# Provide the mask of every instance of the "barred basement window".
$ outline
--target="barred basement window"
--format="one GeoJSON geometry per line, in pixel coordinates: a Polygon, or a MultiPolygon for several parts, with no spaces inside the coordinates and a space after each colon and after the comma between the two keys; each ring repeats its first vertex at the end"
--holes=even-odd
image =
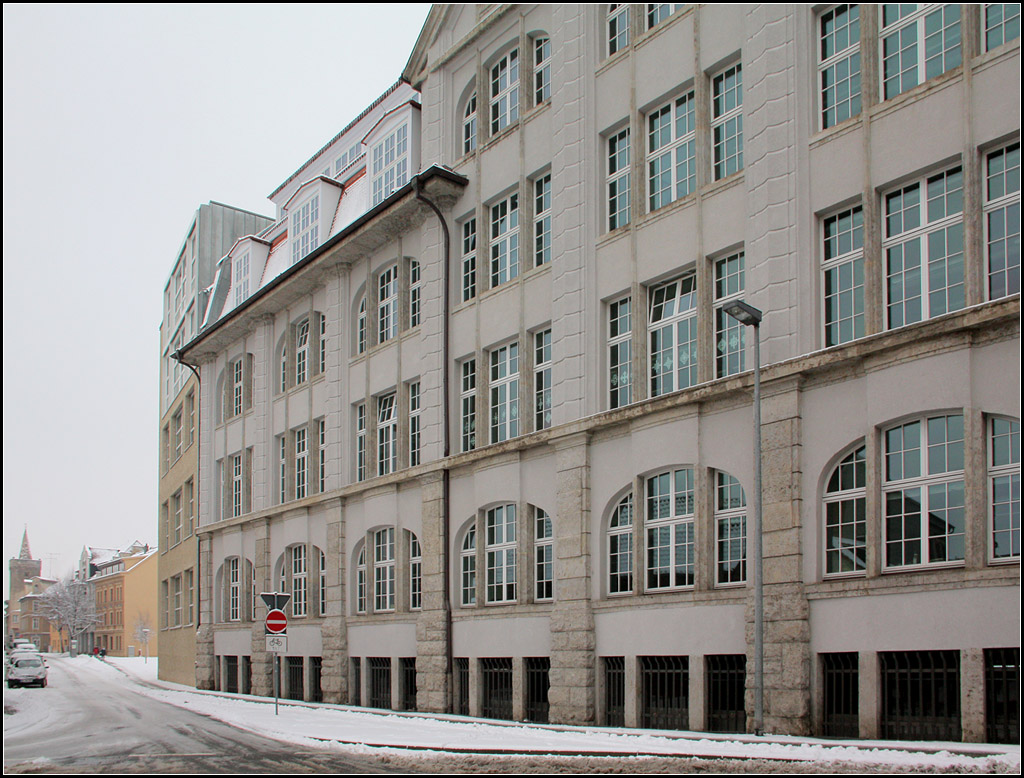
{"type": "Polygon", "coordinates": [[[960,741],[962,736],[960,710],[960,652],[955,650],[939,651],[879,652],[881,678],[881,705],[880,736],[887,739],[960,741]]]}
{"type": "Polygon", "coordinates": [[[416,657],[401,657],[399,661],[400,682],[401,690],[402,710],[409,711],[417,711],[416,657]]]}
{"type": "Polygon", "coordinates": [[[605,725],[612,727],[625,727],[625,662],[624,657],[603,657],[604,668],[605,714],[605,725]]]}
{"type": "Polygon", "coordinates": [[[310,658],[310,701],[315,702],[323,702],[322,679],[322,657],[315,656],[310,658]]]}
{"type": "Polygon", "coordinates": [[[859,737],[859,671],[858,654],[854,652],[821,654],[823,674],[823,737],[833,737],[854,738],[859,737]]]}
{"type": "Polygon", "coordinates": [[[641,656],[640,661],[640,674],[639,683],[641,690],[640,727],[645,728],[686,730],[689,726],[688,695],[689,688],[688,665],[688,656],[641,656]]]}
{"type": "Polygon", "coordinates": [[[536,723],[547,723],[549,719],[549,705],[548,696],[550,684],[549,678],[550,666],[550,659],[546,657],[526,657],[525,662],[525,720],[536,723]]]}
{"type": "Polygon", "coordinates": [[[391,659],[387,657],[369,657],[367,660],[369,668],[369,696],[368,705],[373,708],[386,709],[391,709],[391,659]]]}
{"type": "Polygon", "coordinates": [[[469,659],[464,657],[455,657],[454,662],[455,708],[455,715],[469,716],[469,688],[470,682],[469,663],[469,659]]]}
{"type": "Polygon", "coordinates": [[[709,655],[705,657],[707,700],[707,719],[706,730],[713,732],[736,732],[741,733],[746,732],[745,701],[744,703],[746,655],[709,655]]]}
{"type": "Polygon", "coordinates": [[[993,648],[984,650],[985,675],[986,723],[986,741],[992,743],[1020,744],[1020,647],[1013,648],[993,648]]]}
{"type": "Polygon", "coordinates": [[[480,680],[482,689],[481,702],[481,716],[486,718],[513,720],[512,702],[513,698],[512,658],[480,658],[480,680]]]}

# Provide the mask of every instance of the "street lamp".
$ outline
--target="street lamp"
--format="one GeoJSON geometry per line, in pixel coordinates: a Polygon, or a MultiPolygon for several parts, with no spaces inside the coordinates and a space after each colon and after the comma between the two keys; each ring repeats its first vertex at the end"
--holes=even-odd
{"type": "Polygon", "coordinates": [[[760,325],[763,312],[740,300],[736,300],[722,308],[726,313],[745,326],[753,327],[754,334],[754,395],[753,399],[754,425],[754,472],[753,517],[750,534],[752,542],[752,572],[754,592],[754,683],[755,690],[754,713],[754,732],[759,735],[763,733],[764,695],[764,619],[762,529],[761,419],[760,396],[760,325]]]}

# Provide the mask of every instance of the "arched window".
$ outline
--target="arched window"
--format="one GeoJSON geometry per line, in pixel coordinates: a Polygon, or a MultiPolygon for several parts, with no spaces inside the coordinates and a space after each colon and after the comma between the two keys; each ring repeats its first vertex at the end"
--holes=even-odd
{"type": "Polygon", "coordinates": [[[624,594],[633,592],[633,494],[631,490],[617,504],[612,514],[609,524],[609,594],[624,594]]]}
{"type": "Polygon", "coordinates": [[[420,543],[415,533],[409,532],[409,606],[410,610],[422,610],[422,551],[420,543]]]}
{"type": "Polygon", "coordinates": [[[367,310],[366,299],[364,295],[360,302],[357,317],[357,354],[365,353],[367,346],[367,310]]]}
{"type": "Polygon", "coordinates": [[[476,605],[476,526],[471,526],[466,532],[462,544],[460,554],[460,580],[461,602],[462,606],[471,606],[476,605]]]}
{"type": "Polygon", "coordinates": [[[862,572],[866,570],[866,508],[865,489],[866,483],[865,446],[861,445],[840,461],[833,470],[826,484],[824,496],[825,540],[825,574],[830,575],[862,572]]]}
{"type": "Polygon", "coordinates": [[[462,154],[467,155],[475,151],[477,144],[477,94],[474,90],[466,101],[462,116],[463,137],[462,146],[462,154]]]}
{"type": "Polygon", "coordinates": [[[535,572],[534,587],[534,600],[539,601],[549,601],[553,599],[554,576],[554,540],[552,519],[545,511],[539,508],[534,508],[534,568],[535,572]]]}
{"type": "Polygon", "coordinates": [[[296,326],[296,359],[295,382],[297,385],[305,382],[308,377],[308,373],[310,322],[308,318],[305,318],[296,326]]]}
{"type": "Polygon", "coordinates": [[[386,612],[395,610],[395,532],[394,527],[387,527],[374,532],[374,556],[373,560],[374,578],[374,612],[386,612]]]}
{"type": "Polygon", "coordinates": [[[717,542],[716,549],[717,584],[724,585],[746,582],[746,506],[744,490],[737,479],[724,471],[716,471],[715,509],[714,512],[717,542]]]}
{"type": "Polygon", "coordinates": [[[656,590],[692,587],[695,579],[694,518],[694,472],[691,467],[653,475],[646,479],[646,505],[645,526],[647,550],[647,567],[646,590],[656,590]]]}
{"type": "Polygon", "coordinates": [[[355,605],[357,614],[365,614],[367,610],[367,572],[365,548],[365,544],[361,544],[357,553],[356,566],[356,583],[355,587],[356,599],[355,605]]]}
{"type": "Polygon", "coordinates": [[[239,622],[250,621],[254,618],[255,608],[253,601],[255,590],[255,566],[248,560],[238,556],[225,558],[217,574],[216,589],[218,595],[215,599],[215,620],[219,622],[239,622]]]}
{"type": "Polygon", "coordinates": [[[290,606],[291,610],[290,615],[297,618],[322,615],[321,603],[325,603],[323,589],[325,582],[325,568],[322,569],[321,550],[314,545],[297,544],[287,547],[279,559],[277,565],[279,591],[291,594],[290,606]],[[312,564],[317,566],[311,570],[312,564]]]}
{"type": "Polygon", "coordinates": [[[490,85],[490,136],[496,135],[510,125],[518,122],[519,96],[519,48],[513,48],[497,60],[489,69],[490,85]]]}
{"type": "Polygon", "coordinates": [[[516,545],[517,541],[516,514],[516,505],[509,504],[489,509],[486,513],[486,541],[485,546],[487,573],[486,590],[488,603],[515,602],[517,595],[516,589],[517,577],[516,545]]]}

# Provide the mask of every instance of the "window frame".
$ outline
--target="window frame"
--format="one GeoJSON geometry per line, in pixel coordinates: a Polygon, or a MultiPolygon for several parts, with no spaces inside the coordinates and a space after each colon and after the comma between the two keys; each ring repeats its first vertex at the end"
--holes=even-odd
{"type": "Polygon", "coordinates": [[[550,100],[551,90],[550,72],[552,56],[551,39],[545,35],[534,37],[532,42],[533,58],[533,87],[534,105],[538,106],[550,100]]]}
{"type": "Polygon", "coordinates": [[[534,249],[533,253],[534,267],[540,267],[550,263],[552,258],[552,206],[551,173],[547,172],[533,180],[533,195],[534,215],[533,219],[534,233],[534,249]]]}
{"type": "Polygon", "coordinates": [[[518,47],[514,47],[497,59],[488,69],[489,95],[489,133],[491,137],[498,135],[508,127],[517,124],[519,117],[520,64],[518,47]]]}
{"type": "Polygon", "coordinates": [[[697,572],[696,509],[696,481],[694,467],[686,466],[655,473],[644,478],[644,523],[642,536],[644,552],[644,592],[654,592],[691,590],[695,587],[697,572]]]}
{"type": "Polygon", "coordinates": [[[984,51],[991,51],[996,48],[1020,37],[1020,4],[986,4],[982,5],[982,16],[981,31],[984,41],[984,51]],[[1010,16],[1011,20],[1016,18],[1016,34],[1007,37],[1006,31],[1008,22],[1005,11],[1009,7],[1017,7],[1016,17],[1010,16]],[[999,19],[994,21],[990,19],[990,11],[997,8],[1001,10],[999,19]],[[992,42],[991,33],[997,28],[1001,31],[998,42],[992,42]]]}
{"type": "Polygon", "coordinates": [[[605,41],[607,48],[607,56],[611,57],[620,52],[629,48],[631,34],[630,27],[630,4],[608,4],[606,11],[605,24],[605,41]]]}
{"type": "Polygon", "coordinates": [[[1020,289],[1020,139],[991,150],[983,154],[984,198],[983,210],[985,257],[985,290],[986,300],[995,300],[1018,294],[1020,289]],[[993,271],[993,246],[1002,244],[1003,268],[993,271]],[[1002,235],[994,240],[992,235],[996,214],[1002,214],[1002,235]],[[993,294],[993,282],[998,273],[1003,276],[1002,293],[993,294]],[[997,158],[1001,158],[1003,163],[1001,170],[993,171],[993,164],[997,158]],[[1011,233],[1014,210],[1016,214],[1016,233],[1011,233]],[[993,196],[994,185],[998,180],[1001,192],[993,196]],[[1012,266],[1009,261],[1016,254],[1017,266],[1012,266]],[[1007,166],[1007,159],[1017,164],[1007,166]],[[1016,243],[1016,252],[1012,248],[1016,243]]]}
{"type": "Polygon", "coordinates": [[[518,533],[516,504],[511,503],[492,507],[487,510],[484,517],[486,582],[485,583],[485,605],[503,605],[517,602],[518,589],[517,570],[517,541],[518,533]]]}
{"type": "Polygon", "coordinates": [[[634,557],[635,553],[634,530],[635,513],[634,506],[633,491],[629,490],[616,504],[609,519],[608,526],[608,596],[613,597],[633,594],[635,589],[634,578],[634,557]],[[624,541],[626,548],[622,548],[620,540],[624,541]],[[625,579],[625,588],[623,588],[623,579],[625,579]]]}
{"type": "Polygon", "coordinates": [[[987,495],[986,504],[988,520],[988,559],[991,564],[1020,563],[1020,423],[1018,419],[1006,416],[993,415],[986,418],[986,479],[987,495]],[[1009,505],[1008,529],[998,527],[996,512],[998,505],[1009,505]],[[1010,540],[1010,554],[998,554],[997,536],[1006,534],[1010,540]],[[1007,480],[1009,499],[997,500],[997,480],[1007,480]],[[1003,458],[997,455],[997,437],[1007,439],[1007,452],[1006,461],[996,461],[1003,458]],[[1008,430],[996,434],[996,424],[1008,424],[1008,430]],[[1015,538],[1013,526],[1014,511],[1017,523],[1015,538]],[[1018,552],[1013,553],[1014,543],[1018,552]]]}
{"type": "Polygon", "coordinates": [[[742,297],[745,290],[745,250],[741,248],[737,251],[714,260],[715,371],[716,379],[743,373],[746,368],[746,327],[727,314],[724,309],[727,303],[742,297]],[[738,346],[731,341],[734,335],[738,335],[738,346]],[[738,363],[731,360],[734,354],[738,354],[738,363]],[[729,263],[736,261],[736,265],[731,268],[729,263]]]}
{"type": "Polygon", "coordinates": [[[396,608],[396,577],[395,529],[392,525],[374,531],[373,536],[374,553],[373,557],[374,605],[373,609],[374,613],[381,613],[394,612],[396,608]]]}
{"type": "Polygon", "coordinates": [[[473,450],[477,447],[476,432],[476,413],[477,375],[475,358],[467,358],[460,363],[461,380],[460,385],[460,409],[461,451],[465,452],[473,450]]]}
{"type": "Polygon", "coordinates": [[[462,303],[468,302],[477,296],[477,221],[475,217],[471,217],[462,222],[462,249],[461,260],[462,282],[462,303]]]}
{"type": "Polygon", "coordinates": [[[613,409],[632,404],[632,315],[632,295],[627,295],[608,302],[608,337],[607,342],[609,394],[609,408],[613,409]]]}
{"type": "Polygon", "coordinates": [[[552,517],[542,509],[535,506],[533,520],[534,558],[533,562],[534,574],[534,602],[550,602],[554,600],[554,585],[555,581],[554,570],[555,563],[554,554],[554,523],[552,517]]]}
{"type": "Polygon", "coordinates": [[[423,605],[422,554],[422,547],[415,533],[408,532],[409,546],[409,610],[414,611],[422,610],[423,605]]]}
{"type": "Polygon", "coordinates": [[[737,62],[711,75],[711,118],[710,125],[712,149],[712,168],[714,181],[722,180],[744,169],[743,154],[743,109],[742,86],[742,63],[737,62]],[[731,75],[735,78],[732,86],[728,81],[731,75]],[[734,149],[730,152],[730,143],[734,143],[734,149]],[[719,84],[724,87],[720,92],[719,84]],[[730,95],[735,97],[730,102],[730,95]]]}
{"type": "Polygon", "coordinates": [[[378,338],[377,343],[382,344],[398,336],[398,265],[391,265],[380,272],[377,277],[377,284],[378,296],[377,300],[378,338]]]}
{"type": "Polygon", "coordinates": [[[320,196],[318,191],[312,195],[291,211],[289,223],[289,236],[292,246],[291,265],[295,264],[316,249],[319,244],[319,214],[320,196]]]}
{"type": "Polygon", "coordinates": [[[646,116],[646,150],[648,197],[647,207],[650,213],[697,192],[696,152],[697,136],[696,91],[691,88],[676,97],[648,112],[646,116]]]}
{"type": "Polygon", "coordinates": [[[648,290],[647,320],[650,398],[656,397],[696,385],[700,380],[698,369],[698,303],[696,271],[691,270],[671,280],[652,287],[648,290]],[[684,367],[679,356],[685,352],[687,360],[684,367]],[[685,334],[685,345],[681,345],[685,334]],[[669,298],[669,290],[674,290],[669,298]],[[667,352],[668,359],[663,358],[667,352]]]}
{"type": "Polygon", "coordinates": [[[465,532],[460,547],[460,564],[459,568],[460,584],[460,607],[475,607],[477,603],[477,580],[476,576],[477,568],[476,551],[477,553],[476,528],[474,521],[465,532]]]}
{"type": "Polygon", "coordinates": [[[822,298],[823,344],[825,348],[849,342],[864,337],[866,324],[865,309],[865,267],[863,209],[859,203],[825,216],[821,222],[821,280],[822,298]],[[845,229],[845,218],[849,219],[849,229],[845,229]],[[836,231],[830,233],[830,225],[835,225],[836,231]],[[845,322],[850,322],[848,329],[843,327],[845,322]],[[849,249],[845,250],[848,236],[849,249]]]}
{"type": "Polygon", "coordinates": [[[899,96],[932,79],[961,65],[963,61],[963,21],[960,4],[925,4],[917,6],[903,15],[901,5],[882,5],[879,12],[878,46],[879,100],[883,102],[899,96]],[[943,63],[940,70],[929,75],[929,63],[935,59],[927,57],[928,45],[927,22],[937,14],[943,14],[943,23],[939,31],[941,38],[945,39],[945,30],[957,27],[956,43],[948,48],[943,46],[941,53],[943,63]],[[912,46],[914,50],[912,67],[900,71],[894,76],[887,75],[886,61],[894,55],[901,64],[911,56],[906,54],[912,46]],[[887,53],[887,43],[893,39],[902,39],[905,32],[912,29],[914,41],[899,41],[895,54],[887,53]],[[885,10],[890,7],[898,10],[899,16],[890,22],[885,20],[885,10]],[[947,9],[955,9],[957,17],[954,23],[946,24],[944,18],[947,9]],[[896,90],[889,94],[888,85],[894,79],[898,80],[896,90]],[[913,83],[905,83],[904,74],[909,74],[913,72],[913,83]],[[952,64],[946,64],[947,56],[952,60],[952,64]]]}
{"type": "Polygon", "coordinates": [[[394,473],[398,468],[397,458],[398,446],[398,427],[395,392],[377,397],[377,424],[376,428],[377,442],[377,475],[382,476],[394,473]]]}
{"type": "Polygon", "coordinates": [[[865,576],[867,572],[867,476],[866,445],[861,441],[840,458],[831,469],[823,485],[822,500],[822,543],[823,577],[827,579],[865,576]],[[845,564],[852,554],[852,561],[846,570],[845,564]],[[839,543],[831,544],[830,537],[835,537],[839,543]],[[835,534],[829,534],[834,524],[835,534]],[[844,530],[852,526],[852,533],[844,530]],[[835,523],[829,513],[834,513],[835,523]]]}
{"type": "Polygon", "coordinates": [[[859,115],[862,110],[861,53],[859,4],[841,4],[832,6],[819,14],[817,30],[818,38],[818,90],[819,108],[818,115],[819,129],[829,129],[859,115]],[[839,94],[830,102],[827,97],[831,90],[839,94]],[[839,24],[835,22],[841,15],[845,17],[839,24]],[[830,30],[825,28],[830,22],[834,25],[830,30]],[[846,83],[845,95],[840,85],[846,83]],[[830,111],[836,114],[830,121],[830,111]],[[840,45],[845,37],[846,45],[840,45]]]}
{"type": "Polygon", "coordinates": [[[519,273],[520,227],[519,192],[515,191],[489,207],[490,228],[490,287],[493,288],[511,281],[518,277],[519,273]]]}
{"type": "Polygon", "coordinates": [[[745,498],[745,491],[737,478],[722,470],[715,471],[713,524],[715,528],[715,588],[738,587],[747,585],[747,506],[745,498]],[[734,523],[739,518],[741,535],[734,534],[734,523]],[[738,559],[732,553],[737,542],[741,545],[738,559]],[[731,569],[724,566],[730,563],[734,564],[731,569]],[[735,564],[738,560],[739,566],[738,574],[735,564]],[[727,548],[729,552],[728,557],[723,553],[727,548]],[[723,529],[728,529],[727,533],[723,537],[723,529]],[[728,504],[723,506],[723,496],[728,504]]]}
{"type": "Polygon", "coordinates": [[[534,398],[534,430],[549,429],[552,425],[552,331],[550,327],[534,333],[534,364],[533,368],[534,378],[533,394],[534,398]]]}
{"type": "Polygon", "coordinates": [[[520,359],[518,341],[511,341],[491,350],[488,357],[489,369],[489,439],[491,444],[503,442],[519,436],[519,399],[520,359]]]}
{"type": "Polygon", "coordinates": [[[607,136],[605,145],[606,155],[606,195],[605,202],[607,209],[607,224],[609,232],[631,224],[631,154],[630,127],[627,126],[607,136]]]}
{"type": "Polygon", "coordinates": [[[410,127],[408,122],[403,122],[374,145],[370,152],[370,161],[372,196],[371,205],[375,206],[382,202],[408,182],[410,173],[410,127]]]}

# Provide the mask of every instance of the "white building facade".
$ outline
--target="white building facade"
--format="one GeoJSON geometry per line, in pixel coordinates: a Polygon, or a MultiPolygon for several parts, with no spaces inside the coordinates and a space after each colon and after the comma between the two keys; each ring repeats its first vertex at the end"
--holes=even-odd
{"type": "Polygon", "coordinates": [[[723,311],[736,298],[761,309],[766,728],[771,732],[977,740],[1016,738],[1019,637],[1019,113],[1019,89],[1018,6],[604,6],[435,6],[400,82],[275,193],[279,223],[238,245],[262,280],[235,296],[246,266],[216,282],[203,329],[183,352],[201,370],[199,685],[264,694],[270,690],[259,590],[292,593],[284,685],[290,696],[380,707],[559,722],[743,732],[752,725],[752,592],[747,567],[747,511],[753,480],[751,334],[723,311]]]}

